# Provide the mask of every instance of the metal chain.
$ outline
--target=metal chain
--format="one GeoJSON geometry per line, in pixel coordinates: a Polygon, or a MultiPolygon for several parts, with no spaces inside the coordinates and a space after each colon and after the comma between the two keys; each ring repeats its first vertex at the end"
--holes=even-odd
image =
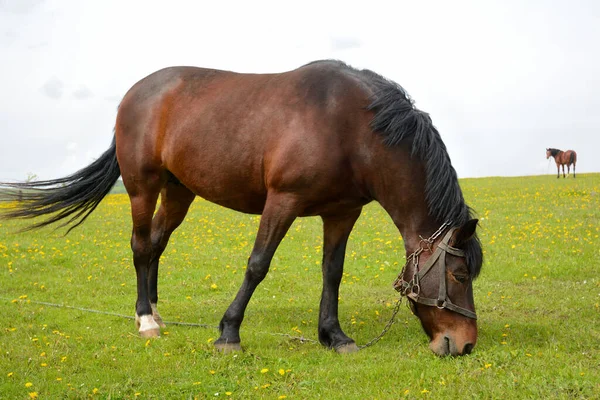
{"type": "Polygon", "coordinates": [[[400,308],[402,300],[402,296],[400,296],[397,301],[394,307],[392,315],[384,328],[380,334],[365,344],[357,347],[362,350],[375,344],[382,339],[384,335],[388,332],[395,321],[395,318],[400,308]]]}
{"type": "Polygon", "coordinates": [[[408,256],[405,264],[393,285],[396,290],[400,292],[400,296],[397,301],[390,319],[380,334],[365,344],[359,347],[360,350],[371,346],[375,344],[388,332],[395,321],[395,317],[399,311],[403,296],[405,296],[407,288],[403,288],[401,283],[406,267],[412,259],[415,268],[415,272],[411,281],[412,282],[411,289],[412,291],[416,287],[418,292],[420,289],[417,272],[418,272],[418,263],[420,254],[424,251],[432,251],[431,246],[433,243],[452,223],[451,221],[446,221],[427,239],[421,237],[419,248],[408,256]],[[426,248],[421,245],[424,241],[427,245],[426,248]]]}
{"type": "Polygon", "coordinates": [[[420,254],[425,251],[432,252],[431,246],[434,242],[446,229],[452,225],[452,221],[446,221],[428,238],[423,238],[420,234],[419,248],[406,257],[406,263],[397,277],[393,284],[394,289],[401,293],[401,296],[405,296],[408,288],[416,287],[420,290],[418,279],[418,266],[420,254]],[[405,282],[403,278],[405,270],[411,260],[413,263],[414,271],[411,281],[405,282]],[[424,242],[427,247],[422,247],[424,242]],[[403,283],[409,284],[406,287],[403,283]]]}
{"type": "Polygon", "coordinates": [[[421,237],[421,240],[426,242],[431,245],[446,229],[446,228],[451,226],[452,222],[453,221],[446,221],[427,239],[425,239],[421,237]]]}

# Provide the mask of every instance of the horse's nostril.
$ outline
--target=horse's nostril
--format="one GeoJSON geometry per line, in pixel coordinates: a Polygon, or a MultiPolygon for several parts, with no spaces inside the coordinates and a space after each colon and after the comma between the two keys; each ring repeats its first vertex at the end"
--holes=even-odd
{"type": "Polygon", "coordinates": [[[474,345],[470,343],[468,343],[464,346],[463,353],[464,354],[470,354],[474,347],[474,345]]]}
{"type": "Polygon", "coordinates": [[[450,343],[450,339],[448,337],[444,337],[443,352],[446,356],[447,355],[451,353],[450,343]]]}

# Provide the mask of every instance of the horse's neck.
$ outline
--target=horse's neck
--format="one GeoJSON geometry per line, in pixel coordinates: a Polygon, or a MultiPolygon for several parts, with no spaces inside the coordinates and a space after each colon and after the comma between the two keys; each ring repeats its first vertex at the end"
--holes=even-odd
{"type": "Polygon", "coordinates": [[[564,152],[561,150],[557,150],[557,151],[554,156],[555,160],[560,160],[561,157],[564,152]]]}
{"type": "Polygon", "coordinates": [[[429,237],[444,221],[437,221],[429,215],[429,210],[426,198],[425,188],[426,184],[426,172],[423,164],[415,161],[408,150],[403,153],[401,149],[389,149],[381,146],[370,159],[369,190],[390,216],[403,238],[406,250],[411,253],[419,246],[420,236],[429,237]]]}
{"type": "Polygon", "coordinates": [[[388,213],[402,236],[407,254],[411,253],[418,248],[422,237],[429,237],[441,224],[429,215],[427,206],[425,201],[415,203],[412,199],[401,196],[394,196],[394,200],[380,201],[381,205],[388,213]]]}

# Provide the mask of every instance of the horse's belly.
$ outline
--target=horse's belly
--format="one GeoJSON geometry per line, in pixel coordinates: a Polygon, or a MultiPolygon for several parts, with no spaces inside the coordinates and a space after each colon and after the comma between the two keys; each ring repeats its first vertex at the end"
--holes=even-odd
{"type": "Polygon", "coordinates": [[[253,173],[250,169],[239,166],[235,168],[225,168],[222,164],[215,168],[215,164],[207,163],[188,165],[180,163],[168,169],[180,182],[198,196],[210,202],[241,212],[253,214],[262,214],[266,199],[266,191],[258,173],[253,173]]]}
{"type": "Polygon", "coordinates": [[[262,214],[266,200],[266,195],[256,193],[241,191],[234,193],[229,192],[225,193],[215,193],[212,191],[201,190],[193,190],[196,194],[206,200],[224,207],[240,212],[251,214],[262,214]]]}

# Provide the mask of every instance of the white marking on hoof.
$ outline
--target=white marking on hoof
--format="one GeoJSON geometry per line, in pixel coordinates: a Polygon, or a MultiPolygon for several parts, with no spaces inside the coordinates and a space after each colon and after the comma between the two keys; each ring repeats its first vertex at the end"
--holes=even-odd
{"type": "Polygon", "coordinates": [[[165,328],[166,326],[162,319],[162,318],[158,312],[156,303],[151,303],[152,315],[152,316],[154,320],[161,328],[165,328]]]}
{"type": "Polygon", "coordinates": [[[160,337],[160,326],[156,323],[151,315],[144,315],[140,317],[136,312],[135,318],[136,326],[141,337],[160,337]]]}

